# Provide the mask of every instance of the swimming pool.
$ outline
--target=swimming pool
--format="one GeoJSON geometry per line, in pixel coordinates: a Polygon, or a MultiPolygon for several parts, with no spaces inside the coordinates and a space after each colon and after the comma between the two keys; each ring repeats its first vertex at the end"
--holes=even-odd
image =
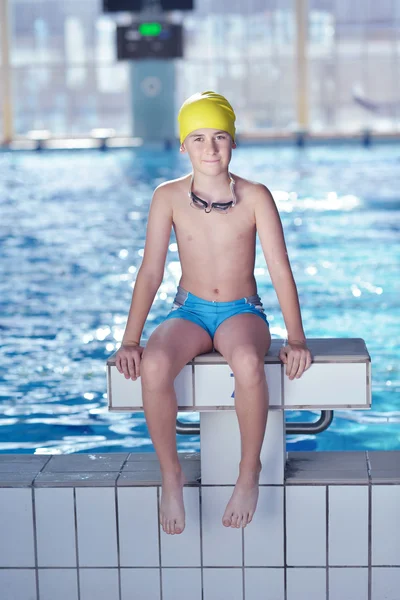
{"type": "MultiPolygon", "coordinates": [[[[148,206],[155,185],[189,171],[188,159],[175,151],[137,150],[0,153],[2,272],[0,286],[0,453],[55,453],[153,450],[142,414],[108,414],[105,381],[105,362],[121,339],[130,303],[133,282],[143,254],[148,206]]],[[[362,337],[366,341],[373,363],[373,410],[349,413],[337,411],[330,429],[316,436],[288,436],[288,450],[400,449],[400,381],[399,372],[400,306],[399,258],[400,254],[400,146],[392,144],[364,147],[338,144],[303,148],[279,146],[238,148],[233,154],[231,171],[265,183],[272,191],[280,211],[292,267],[299,292],[305,333],[310,337],[362,337]]],[[[180,271],[175,240],[172,233],[163,283],[156,297],[143,333],[146,339],[165,314],[174,295],[180,271]]],[[[255,275],[274,338],[284,336],[284,323],[258,242],[255,275]]],[[[179,450],[199,450],[198,436],[177,436],[179,450]]],[[[315,414],[298,412],[287,416],[289,421],[316,419],[315,414]]]]}

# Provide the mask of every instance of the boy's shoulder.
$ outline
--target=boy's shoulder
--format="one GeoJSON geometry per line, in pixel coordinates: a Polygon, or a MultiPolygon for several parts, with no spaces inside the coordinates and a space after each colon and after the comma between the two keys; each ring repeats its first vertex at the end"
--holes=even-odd
{"type": "Polygon", "coordinates": [[[158,185],[155,189],[154,194],[159,195],[167,195],[173,192],[175,193],[184,189],[185,185],[187,186],[191,175],[186,175],[172,180],[166,181],[158,185]]]}
{"type": "Polygon", "coordinates": [[[252,180],[241,177],[232,173],[232,175],[237,185],[235,186],[237,193],[241,194],[245,197],[251,197],[255,201],[260,201],[272,198],[272,194],[266,185],[257,181],[252,180]]]}
{"type": "Polygon", "coordinates": [[[245,178],[233,173],[231,173],[232,176],[236,183],[242,185],[242,186],[252,190],[253,191],[257,191],[263,189],[261,188],[267,189],[265,185],[257,181],[245,178]]]}

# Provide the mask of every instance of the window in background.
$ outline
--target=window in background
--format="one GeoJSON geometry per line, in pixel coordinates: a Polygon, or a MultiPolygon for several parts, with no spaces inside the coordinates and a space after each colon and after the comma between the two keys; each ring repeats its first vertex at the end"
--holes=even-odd
{"type": "Polygon", "coordinates": [[[213,89],[227,96],[236,110],[238,131],[250,132],[261,129],[287,129],[295,125],[296,115],[295,74],[294,66],[295,38],[293,4],[291,0],[204,0],[197,0],[195,12],[185,17],[185,59],[178,62],[177,110],[186,97],[196,92],[213,89]]]}
{"type": "MultiPolygon", "coordinates": [[[[113,127],[120,135],[131,132],[131,118],[129,91],[129,66],[127,62],[117,63],[115,55],[115,27],[113,19],[101,14],[101,0],[10,0],[12,23],[12,52],[15,128],[17,134],[23,134],[32,129],[48,129],[56,135],[86,135],[93,127],[113,127]]],[[[214,88],[231,99],[237,111],[239,128],[246,131],[262,128],[288,128],[295,122],[294,71],[293,67],[294,35],[292,0],[268,0],[197,0],[195,12],[185,13],[184,19],[186,59],[176,63],[178,76],[177,109],[186,97],[192,93],[214,88]]]]}
{"type": "Polygon", "coordinates": [[[127,63],[117,63],[114,43],[115,23],[101,14],[99,0],[10,0],[11,18],[11,31],[15,133],[24,135],[31,129],[48,129],[55,135],[75,136],[86,135],[94,128],[103,127],[114,128],[118,134],[129,134],[131,130],[131,117],[129,91],[129,72],[127,63]]]}
{"type": "MultiPolygon", "coordinates": [[[[15,132],[24,136],[30,129],[50,129],[53,135],[75,136],[88,134],[93,127],[110,127],[122,135],[131,133],[130,63],[116,61],[114,17],[102,14],[102,0],[9,0],[11,23],[11,52],[15,132]]],[[[296,39],[295,0],[195,0],[195,10],[184,14],[185,59],[176,61],[177,76],[176,109],[191,93],[212,89],[226,95],[233,103],[237,113],[238,131],[251,132],[259,129],[285,131],[296,126],[297,85],[296,80],[296,39]]],[[[391,131],[400,125],[400,0],[309,0],[309,103],[310,128],[315,131],[359,131],[367,127],[379,131],[391,131]]]]}
{"type": "Polygon", "coordinates": [[[316,131],[334,130],[344,132],[359,131],[367,128],[377,131],[391,131],[399,127],[400,96],[400,0],[355,0],[351,2],[344,0],[309,0],[310,13],[309,18],[310,112],[310,128],[316,131]]]}
{"type": "MultiPolygon", "coordinates": [[[[3,118],[3,96],[0,92],[0,142],[2,137],[2,132],[4,131],[3,118]]],[[[2,54],[0,51],[0,91],[2,87],[3,77],[3,69],[2,58],[2,54]]],[[[2,24],[0,19],[0,41],[2,38],[2,24]]]]}

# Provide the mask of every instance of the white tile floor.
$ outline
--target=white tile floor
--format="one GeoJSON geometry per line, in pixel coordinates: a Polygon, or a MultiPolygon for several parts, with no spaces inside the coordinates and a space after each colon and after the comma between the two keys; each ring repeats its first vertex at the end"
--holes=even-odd
{"type": "Polygon", "coordinates": [[[115,488],[77,488],[76,493],[76,502],[79,567],[116,567],[118,563],[116,517],[115,488]]]}
{"type": "Polygon", "coordinates": [[[49,568],[47,569],[39,569],[38,573],[39,587],[39,592],[40,600],[53,600],[57,597],[57,600],[78,600],[78,578],[76,569],[65,569],[49,568]]]}
{"type": "Polygon", "coordinates": [[[334,566],[368,566],[368,486],[329,486],[329,565],[334,566]]]}
{"type": "Polygon", "coordinates": [[[286,491],[286,529],[287,551],[287,566],[326,566],[326,486],[287,486],[286,491]]]}
{"type": "Polygon", "coordinates": [[[130,568],[121,569],[121,600],[161,600],[161,591],[160,570],[151,568],[147,569],[142,569],[138,568],[134,569],[130,568]]]}
{"type": "Polygon", "coordinates": [[[284,567],[284,506],[283,501],[284,491],[283,486],[267,486],[260,488],[257,510],[253,518],[252,527],[245,528],[244,533],[244,563],[246,567],[284,567]]]}
{"type": "MultiPolygon", "coordinates": [[[[0,600],[124,600],[321,600],[325,600],[329,588],[329,600],[400,600],[400,486],[397,453],[388,453],[388,461],[382,460],[383,476],[376,456],[372,462],[372,479],[368,479],[366,453],[299,453],[297,461],[289,457],[292,470],[283,485],[261,486],[257,511],[253,521],[245,531],[223,527],[221,519],[233,489],[233,485],[200,485],[192,483],[184,488],[187,526],[182,536],[167,536],[158,526],[160,490],[156,485],[139,485],[135,479],[135,466],[131,460],[129,471],[133,484],[115,486],[116,477],[106,481],[103,476],[114,468],[120,469],[126,462],[122,456],[106,462],[98,474],[98,487],[93,486],[93,472],[86,482],[81,472],[73,473],[71,464],[62,463],[68,476],[64,482],[54,466],[49,465],[48,474],[53,474],[58,487],[52,487],[48,476],[44,487],[9,487],[10,483],[0,484],[0,600]],[[351,464],[351,468],[339,470],[338,464],[351,464]],[[373,475],[387,482],[373,484],[373,475]],[[331,473],[335,483],[328,479],[331,473]]],[[[187,458],[191,473],[197,473],[192,455],[187,458]]],[[[87,469],[86,460],[80,459],[74,467],[87,469]]],[[[138,477],[143,470],[143,461],[137,460],[138,477]]],[[[148,464],[155,470],[154,460],[148,464]]]]}
{"type": "Polygon", "coordinates": [[[377,566],[381,565],[386,566],[395,565],[400,566],[400,485],[377,485],[372,487],[372,496],[371,500],[372,508],[372,565],[377,566]]]}
{"type": "Polygon", "coordinates": [[[119,487],[118,492],[118,510],[119,532],[120,565],[124,567],[159,567],[158,520],[157,487],[119,487]],[[147,540],[146,544],[140,543],[143,539],[147,540]]]}
{"type": "Polygon", "coordinates": [[[329,568],[329,596],[330,600],[368,600],[368,568],[329,568]]]}
{"type": "Polygon", "coordinates": [[[43,488],[35,490],[35,505],[38,563],[38,567],[77,567],[74,507],[74,488],[43,488]]]}
{"type": "Polygon", "coordinates": [[[4,488],[0,490],[0,524],[1,540],[7,540],[7,543],[0,543],[0,563],[1,567],[35,567],[34,537],[33,518],[32,493],[32,489],[12,488],[4,488]]]}

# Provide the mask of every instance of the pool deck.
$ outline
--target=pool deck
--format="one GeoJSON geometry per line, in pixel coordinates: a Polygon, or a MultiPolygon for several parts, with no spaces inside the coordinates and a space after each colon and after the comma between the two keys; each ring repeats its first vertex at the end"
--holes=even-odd
{"type": "Polygon", "coordinates": [[[155,455],[147,453],[83,454],[43,456],[22,454],[0,455],[0,524],[2,536],[9,543],[0,545],[0,589],[5,590],[5,600],[94,600],[130,600],[134,598],[153,600],[381,600],[400,600],[400,452],[292,452],[288,454],[283,485],[261,485],[258,507],[252,523],[244,530],[223,527],[221,517],[233,489],[231,485],[201,485],[200,454],[182,452],[180,459],[188,482],[185,486],[186,527],[182,535],[168,536],[159,527],[160,469],[155,455]]]}

